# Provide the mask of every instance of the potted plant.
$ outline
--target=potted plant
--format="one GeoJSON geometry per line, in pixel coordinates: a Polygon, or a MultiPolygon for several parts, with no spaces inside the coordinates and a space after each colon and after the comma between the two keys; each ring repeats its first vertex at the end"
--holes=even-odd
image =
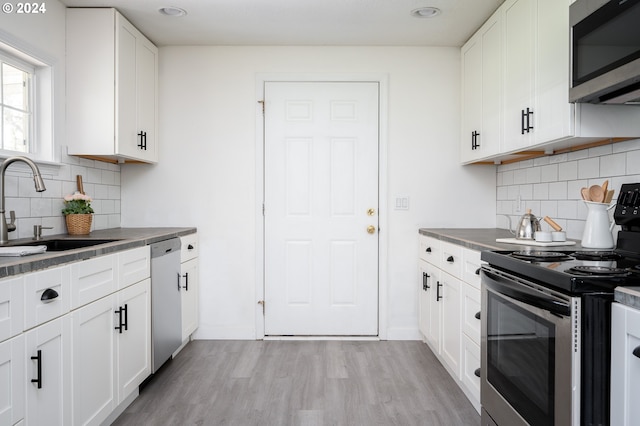
{"type": "Polygon", "coordinates": [[[69,235],[87,235],[90,233],[92,218],[94,211],[90,204],[92,200],[90,196],[76,191],[75,193],[64,197],[64,204],[65,206],[62,213],[65,217],[67,227],[69,235]]]}

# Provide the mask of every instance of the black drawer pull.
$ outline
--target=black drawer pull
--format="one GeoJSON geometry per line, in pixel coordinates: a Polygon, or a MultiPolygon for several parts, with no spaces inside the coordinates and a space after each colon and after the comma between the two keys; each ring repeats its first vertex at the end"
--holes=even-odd
{"type": "Polygon", "coordinates": [[[632,354],[637,357],[640,358],[640,346],[636,347],[633,351],[632,354]]]}
{"type": "Polygon", "coordinates": [[[477,268],[475,272],[476,275],[480,275],[481,268],[477,268]]]}
{"type": "Polygon", "coordinates": [[[453,256],[449,256],[446,260],[448,262],[452,263],[454,262],[454,258],[453,256]]]}
{"type": "Polygon", "coordinates": [[[122,307],[120,307],[120,308],[114,311],[114,314],[118,315],[118,325],[114,327],[114,329],[119,331],[120,334],[122,334],[124,326],[123,319],[123,315],[122,315],[124,311],[122,307]]]}
{"type": "Polygon", "coordinates": [[[432,251],[431,247],[428,247],[428,249],[427,247],[425,251],[428,253],[431,253],[432,251]]]}
{"type": "Polygon", "coordinates": [[[191,244],[189,244],[187,248],[189,250],[193,250],[194,248],[195,247],[191,244]]]}
{"type": "Polygon", "coordinates": [[[479,311],[475,314],[475,318],[478,320],[482,319],[481,318],[481,312],[479,311]]]}
{"type": "Polygon", "coordinates": [[[58,297],[59,295],[56,291],[50,288],[49,288],[45,290],[44,291],[41,296],[41,301],[47,303],[52,301],[58,297]]]}
{"type": "Polygon", "coordinates": [[[31,379],[32,384],[33,383],[37,383],[37,388],[40,389],[42,388],[42,354],[41,350],[37,350],[37,356],[30,356],[31,360],[36,360],[37,362],[37,378],[35,379],[31,379]]]}
{"type": "Polygon", "coordinates": [[[431,277],[425,272],[423,272],[423,291],[427,291],[430,287],[428,283],[428,279],[431,277]]]}
{"type": "Polygon", "coordinates": [[[478,377],[479,379],[481,376],[481,370],[482,369],[478,368],[474,371],[474,375],[478,377]]]}

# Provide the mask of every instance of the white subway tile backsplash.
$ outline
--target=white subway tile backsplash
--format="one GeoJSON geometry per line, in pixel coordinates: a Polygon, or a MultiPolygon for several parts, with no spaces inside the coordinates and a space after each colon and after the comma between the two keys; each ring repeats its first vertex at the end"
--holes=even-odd
{"type": "Polygon", "coordinates": [[[587,210],[579,189],[595,184],[602,184],[605,179],[609,179],[609,188],[615,190],[614,203],[622,183],[640,182],[640,139],[636,139],[587,149],[559,154],[507,165],[500,165],[497,169],[497,212],[496,223],[499,228],[507,228],[505,214],[516,220],[524,213],[524,209],[531,208],[533,213],[540,218],[550,216],[566,231],[569,238],[581,239],[587,214],[587,210]],[[522,201],[521,205],[517,206],[518,195],[522,201]]]}

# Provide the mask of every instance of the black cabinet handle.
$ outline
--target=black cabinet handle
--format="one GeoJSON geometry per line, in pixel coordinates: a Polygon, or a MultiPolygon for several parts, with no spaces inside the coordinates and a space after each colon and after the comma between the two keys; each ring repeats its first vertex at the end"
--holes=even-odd
{"type": "Polygon", "coordinates": [[[521,110],[521,134],[523,135],[525,132],[525,111],[523,110],[521,110]]]}
{"type": "Polygon", "coordinates": [[[640,346],[636,347],[633,351],[632,354],[637,357],[640,358],[640,346]]]}
{"type": "Polygon", "coordinates": [[[479,368],[474,371],[474,375],[478,377],[479,379],[481,376],[481,369],[479,368]]]}
{"type": "Polygon", "coordinates": [[[425,251],[428,253],[431,253],[432,251],[431,247],[428,247],[428,249],[427,247],[425,251]]]}
{"type": "Polygon", "coordinates": [[[141,131],[137,134],[139,137],[139,143],[137,146],[142,150],[147,150],[147,134],[145,131],[141,131]]]}
{"type": "Polygon", "coordinates": [[[181,285],[180,280],[181,282],[181,276],[179,272],[177,274],[177,287],[179,292],[181,289],[181,285]]]}
{"type": "Polygon", "coordinates": [[[59,295],[56,291],[50,288],[49,288],[45,290],[44,291],[41,296],[41,301],[45,302],[46,303],[50,302],[57,298],[59,295]]]}
{"type": "Polygon", "coordinates": [[[185,279],[185,286],[183,287],[185,291],[188,291],[188,272],[183,275],[183,276],[185,279]]]}
{"type": "Polygon", "coordinates": [[[526,130],[528,134],[531,130],[533,130],[533,126],[531,124],[531,116],[533,115],[533,111],[528,108],[527,109],[526,111],[527,115],[527,126],[526,130]]]}
{"type": "Polygon", "coordinates": [[[124,326],[122,321],[123,317],[122,318],[123,310],[121,306],[120,308],[114,311],[114,314],[118,315],[118,325],[114,327],[114,329],[119,331],[120,334],[122,334],[124,326]]]}
{"type": "Polygon", "coordinates": [[[446,260],[447,262],[452,263],[454,262],[454,258],[453,256],[449,256],[446,260]]]}
{"type": "Polygon", "coordinates": [[[481,312],[479,311],[475,314],[475,318],[478,320],[482,319],[481,318],[481,312]]]}
{"type": "Polygon", "coordinates": [[[33,383],[37,383],[37,388],[40,389],[42,388],[42,354],[41,350],[37,350],[37,356],[30,356],[31,360],[36,360],[37,362],[37,378],[35,379],[31,379],[32,384],[33,383]]]}
{"type": "Polygon", "coordinates": [[[475,131],[474,131],[472,133],[472,150],[476,150],[480,146],[478,142],[478,136],[480,135],[479,132],[475,131]]]}
{"type": "Polygon", "coordinates": [[[428,278],[430,278],[430,276],[425,272],[423,272],[423,291],[427,291],[430,287],[428,284],[428,278]]]}
{"type": "Polygon", "coordinates": [[[124,322],[123,327],[124,325],[124,330],[127,331],[128,329],[128,306],[126,303],[123,308],[122,307],[124,314],[124,322]]]}
{"type": "Polygon", "coordinates": [[[437,290],[436,301],[438,301],[444,297],[440,295],[440,289],[443,285],[439,282],[441,281],[437,281],[437,290]]]}
{"type": "Polygon", "coordinates": [[[194,248],[195,247],[191,244],[189,244],[187,248],[189,250],[193,250],[194,248]]]}
{"type": "Polygon", "coordinates": [[[477,275],[480,275],[481,268],[477,268],[475,271],[476,276],[477,275]]]}

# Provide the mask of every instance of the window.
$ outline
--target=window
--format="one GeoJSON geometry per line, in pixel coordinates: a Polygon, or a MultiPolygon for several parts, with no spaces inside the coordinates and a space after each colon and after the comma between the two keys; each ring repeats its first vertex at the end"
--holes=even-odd
{"type": "Polygon", "coordinates": [[[35,72],[33,68],[16,60],[0,55],[0,104],[1,118],[0,125],[2,129],[0,133],[0,149],[7,151],[14,151],[22,153],[31,153],[34,117],[33,112],[33,81],[35,72]]]}

